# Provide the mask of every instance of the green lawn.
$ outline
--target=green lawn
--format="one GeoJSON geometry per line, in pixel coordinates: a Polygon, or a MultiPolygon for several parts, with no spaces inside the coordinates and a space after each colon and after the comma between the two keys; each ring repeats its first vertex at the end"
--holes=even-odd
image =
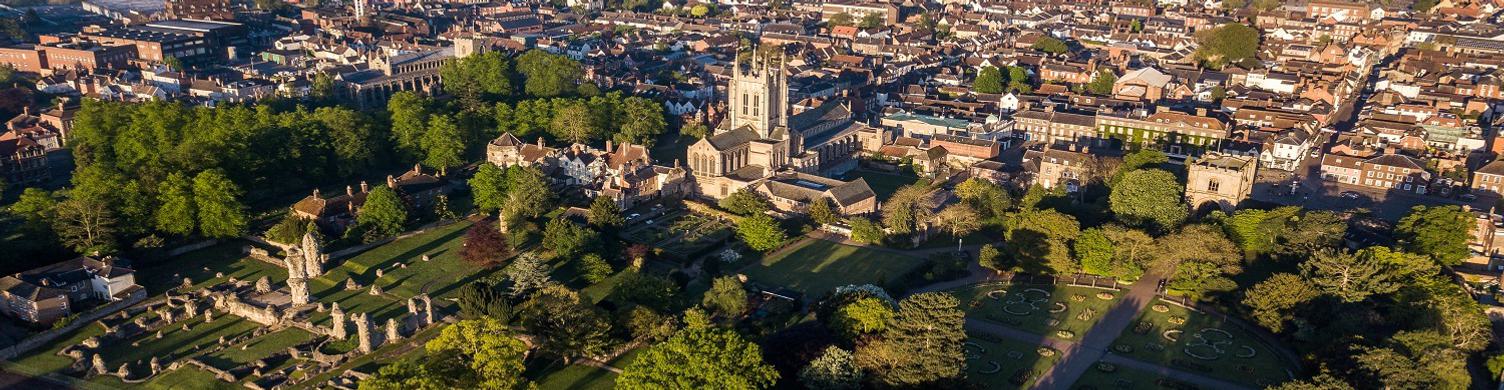
{"type": "Polygon", "coordinates": [[[330,270],[320,279],[342,285],[346,278],[353,277],[364,285],[368,285],[376,278],[376,269],[383,269],[383,275],[379,280],[385,292],[403,299],[409,298],[423,292],[436,296],[445,294],[467,281],[469,276],[479,273],[480,268],[461,259],[458,254],[465,232],[472,224],[468,221],[460,221],[452,224],[436,228],[418,235],[397,240],[359,254],[344,261],[340,266],[330,270]],[[392,268],[398,261],[407,264],[407,268],[392,268]],[[431,256],[428,263],[420,260],[425,253],[431,256]]]}
{"type": "Polygon", "coordinates": [[[1220,319],[1157,300],[1126,330],[1114,341],[1113,352],[1136,359],[1230,381],[1265,386],[1276,384],[1288,380],[1287,365],[1270,347],[1234,324],[1224,322],[1220,319]],[[1118,350],[1123,346],[1131,347],[1131,353],[1118,350]],[[1171,323],[1172,317],[1177,321],[1185,320],[1182,324],[1171,323]],[[1166,336],[1168,330],[1180,330],[1178,335],[1173,332],[1166,336]],[[1153,310],[1157,307],[1166,311],[1153,310]]]}
{"type": "Polygon", "coordinates": [[[138,266],[137,281],[152,295],[161,294],[169,288],[181,286],[183,277],[191,278],[195,289],[219,283],[232,277],[242,280],[256,280],[265,275],[274,283],[284,281],[287,275],[285,268],[251,258],[244,254],[243,248],[248,242],[237,240],[231,240],[222,243],[165,260],[138,266]],[[214,278],[215,273],[224,273],[224,278],[214,278]]]}
{"type": "Polygon", "coordinates": [[[1010,339],[980,335],[976,333],[970,333],[966,347],[967,357],[967,376],[972,382],[983,385],[985,389],[1017,389],[1029,387],[1037,377],[1058,361],[1058,354],[1050,357],[1041,356],[1038,352],[1038,346],[1010,339]]]}
{"type": "Polygon", "coordinates": [[[222,336],[229,338],[251,333],[262,325],[232,315],[218,314],[212,322],[203,322],[204,318],[199,317],[163,328],[164,338],[156,339],[153,333],[144,334],[130,341],[124,341],[108,344],[101,352],[107,365],[112,368],[124,362],[140,362],[144,364],[153,357],[158,357],[164,364],[191,354],[199,350],[207,349],[217,344],[218,338],[222,336]],[[182,324],[187,324],[191,327],[186,332],[181,329],[182,324]],[[138,342],[139,346],[130,345],[132,341],[138,342]]]}
{"type": "Polygon", "coordinates": [[[206,356],[204,360],[208,363],[218,368],[227,370],[284,351],[288,348],[310,340],[314,337],[311,333],[297,328],[288,328],[243,343],[206,356]]]}
{"type": "Polygon", "coordinates": [[[1078,341],[1119,299],[1120,293],[1094,288],[1057,285],[1012,285],[997,283],[990,283],[950,291],[958,298],[970,317],[981,319],[1048,337],[1073,341],[1078,341]],[[1112,293],[1111,299],[1100,299],[1098,293],[1112,293]],[[1065,337],[1056,333],[1060,330],[1072,332],[1073,336],[1065,337]],[[987,296],[991,291],[1004,291],[987,296]]]}
{"type": "Polygon", "coordinates": [[[862,169],[860,169],[846,175],[845,180],[853,180],[858,177],[865,179],[876,195],[879,202],[884,201],[900,188],[906,185],[918,183],[927,183],[928,181],[920,178],[911,174],[884,173],[862,169]]]}
{"type": "Polygon", "coordinates": [[[751,280],[761,283],[785,287],[802,292],[812,297],[817,297],[840,286],[855,284],[883,284],[923,264],[924,260],[874,249],[845,245],[817,239],[810,239],[797,244],[776,256],[766,257],[742,270],[751,280]]]}
{"type": "MultiPolygon", "coordinates": [[[[562,367],[560,362],[535,362],[535,373],[541,376],[534,380],[540,390],[590,389],[600,389],[604,390],[613,388],[617,374],[605,369],[576,364],[562,367]]],[[[612,367],[623,368],[645,350],[638,348],[627,352],[608,362],[612,367]]]]}
{"type": "Polygon", "coordinates": [[[1105,372],[1099,367],[1094,367],[1083,374],[1070,388],[1079,390],[1094,389],[1102,390],[1111,389],[1134,390],[1145,390],[1167,388],[1156,383],[1163,378],[1155,373],[1125,368],[1118,365],[1113,372],[1105,372]]]}

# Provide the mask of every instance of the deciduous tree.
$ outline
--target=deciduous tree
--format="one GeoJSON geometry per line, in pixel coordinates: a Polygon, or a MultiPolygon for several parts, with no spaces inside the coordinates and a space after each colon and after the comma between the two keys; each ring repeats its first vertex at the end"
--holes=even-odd
{"type": "Polygon", "coordinates": [[[610,342],[609,335],[611,325],[601,309],[581,300],[577,293],[557,284],[546,286],[534,293],[519,308],[522,321],[529,334],[537,337],[537,346],[540,350],[561,357],[566,364],[578,357],[595,356],[603,352],[610,342]]]}
{"type": "Polygon", "coordinates": [[[475,206],[483,213],[488,213],[498,211],[506,204],[507,198],[506,180],[505,173],[502,169],[492,164],[486,163],[480,165],[475,174],[468,181],[475,206]]]}
{"type": "Polygon", "coordinates": [[[814,360],[799,373],[799,381],[807,388],[813,390],[854,390],[860,388],[863,375],[861,368],[856,365],[853,354],[849,351],[831,345],[819,357],[814,360]]]}
{"type": "Polygon", "coordinates": [[[155,214],[156,227],[160,231],[181,236],[186,236],[192,234],[196,227],[196,206],[191,182],[187,176],[177,172],[173,172],[167,176],[166,180],[161,184],[161,191],[158,197],[160,205],[155,214]]]}
{"type": "Polygon", "coordinates": [[[1320,296],[1321,292],[1314,287],[1304,279],[1294,274],[1279,273],[1253,286],[1246,294],[1242,302],[1252,310],[1252,315],[1256,322],[1273,332],[1280,332],[1284,330],[1285,324],[1294,319],[1294,308],[1320,296]]]}
{"type": "Polygon", "coordinates": [[[1407,252],[1427,255],[1442,265],[1449,266],[1459,264],[1468,257],[1468,243],[1472,238],[1471,234],[1473,217],[1470,213],[1457,206],[1422,206],[1413,207],[1411,212],[1402,218],[1395,227],[1395,234],[1401,245],[1407,252]]]}
{"type": "Polygon", "coordinates": [[[193,191],[197,213],[199,217],[199,230],[204,236],[219,238],[236,237],[243,233],[247,224],[244,208],[239,199],[241,189],[221,171],[216,169],[201,172],[193,179],[193,191]]]}
{"type": "Polygon", "coordinates": [[[592,202],[589,209],[588,220],[591,225],[600,228],[612,228],[619,227],[625,223],[625,219],[615,201],[605,196],[597,196],[592,202]]]}
{"type": "Polygon", "coordinates": [[[420,141],[423,152],[423,164],[431,168],[438,169],[441,175],[445,174],[448,168],[464,163],[465,140],[460,130],[449,115],[433,115],[429,121],[427,130],[423,135],[420,141]]]}
{"type": "Polygon", "coordinates": [[[464,240],[464,244],[460,249],[460,256],[468,262],[487,267],[493,266],[500,263],[510,253],[509,246],[505,239],[494,224],[488,223],[476,223],[467,230],[464,240]]]}
{"type": "Polygon", "coordinates": [[[367,195],[366,200],[357,214],[357,223],[379,237],[395,236],[403,231],[408,219],[408,213],[405,205],[394,190],[386,186],[375,186],[367,195]]]}
{"type": "Polygon", "coordinates": [[[670,388],[689,389],[764,389],[773,386],[779,377],[777,370],[763,362],[761,349],[732,331],[694,323],[686,319],[686,327],[673,335],[667,341],[650,346],[626,367],[616,383],[617,388],[629,390],[641,390],[670,388]]]}
{"type": "Polygon", "coordinates": [[[765,214],[757,214],[743,218],[737,223],[736,230],[739,237],[751,248],[758,251],[767,251],[777,248],[787,239],[787,235],[779,225],[777,221],[765,214]]]}
{"type": "Polygon", "coordinates": [[[740,280],[732,276],[722,276],[714,279],[710,290],[706,292],[702,300],[702,305],[713,314],[717,314],[732,319],[739,317],[747,309],[747,293],[740,280]]]}
{"type": "Polygon", "coordinates": [[[1171,173],[1156,169],[1145,169],[1127,173],[1122,181],[1113,187],[1109,197],[1111,209],[1119,219],[1131,224],[1152,226],[1162,229],[1169,229],[1175,227],[1187,217],[1188,209],[1181,197],[1185,189],[1171,173]]]}

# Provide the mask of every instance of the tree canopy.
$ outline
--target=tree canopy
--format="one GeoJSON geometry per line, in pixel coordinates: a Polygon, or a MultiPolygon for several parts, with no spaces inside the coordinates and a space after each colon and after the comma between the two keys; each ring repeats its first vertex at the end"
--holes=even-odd
{"type": "Polygon", "coordinates": [[[663,342],[651,345],[627,366],[617,380],[616,387],[629,390],[674,388],[687,389],[764,389],[773,386],[779,377],[777,370],[763,362],[762,351],[757,345],[747,341],[733,331],[712,327],[702,324],[690,324],[663,342]]]}
{"type": "Polygon", "coordinates": [[[1188,216],[1188,209],[1181,197],[1185,189],[1171,173],[1157,169],[1143,169],[1128,172],[1120,183],[1113,187],[1109,198],[1112,212],[1121,220],[1131,224],[1152,226],[1161,229],[1170,229],[1180,224],[1188,216]]]}

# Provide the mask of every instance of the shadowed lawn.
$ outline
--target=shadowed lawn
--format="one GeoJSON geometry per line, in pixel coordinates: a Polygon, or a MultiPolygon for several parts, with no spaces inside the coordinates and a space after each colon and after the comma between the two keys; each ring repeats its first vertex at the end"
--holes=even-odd
{"type": "Polygon", "coordinates": [[[1155,383],[1162,378],[1154,373],[1117,366],[1114,372],[1106,372],[1097,367],[1092,368],[1083,374],[1070,388],[1075,389],[1092,388],[1099,389],[1122,389],[1126,390],[1139,389],[1147,390],[1165,388],[1155,383]]]}
{"type": "Polygon", "coordinates": [[[1131,352],[1112,351],[1131,358],[1238,383],[1245,383],[1262,387],[1288,381],[1287,366],[1271,347],[1236,325],[1208,315],[1161,301],[1155,301],[1139,318],[1114,341],[1114,350],[1123,346],[1132,348],[1131,352]],[[1154,310],[1160,304],[1163,312],[1154,310]]]}
{"type": "Polygon", "coordinates": [[[877,250],[840,244],[816,239],[802,242],[776,256],[766,258],[742,270],[752,281],[785,287],[802,292],[811,297],[818,297],[840,286],[855,284],[883,284],[923,264],[923,260],[877,250]]]}
{"type": "Polygon", "coordinates": [[[969,380],[987,389],[1017,389],[1029,387],[1036,378],[1055,363],[1059,355],[1044,357],[1038,353],[1038,346],[1010,339],[986,336],[976,333],[969,333],[965,349],[967,354],[966,375],[969,380]],[[1017,382],[1022,379],[1022,383],[1017,382]]]}
{"type": "Polygon", "coordinates": [[[214,321],[205,323],[202,317],[176,323],[161,329],[164,335],[163,339],[156,339],[153,332],[145,333],[133,339],[116,342],[105,346],[101,352],[108,367],[112,369],[125,362],[146,364],[152,357],[157,357],[165,364],[192,353],[198,349],[206,349],[216,345],[220,336],[231,338],[252,332],[262,325],[232,315],[224,314],[216,314],[214,321]],[[190,328],[186,332],[181,329],[182,324],[188,324],[190,328]],[[139,346],[131,346],[132,341],[139,342],[139,346]]]}
{"type": "MultiPolygon", "coordinates": [[[[618,374],[605,369],[577,364],[566,366],[557,361],[543,361],[531,362],[537,367],[532,367],[540,377],[534,380],[540,390],[591,389],[611,389],[618,374]]],[[[635,358],[643,352],[644,348],[638,348],[622,354],[608,363],[613,367],[624,369],[635,358]]]]}
{"type": "Polygon", "coordinates": [[[452,224],[436,228],[418,235],[397,240],[361,253],[349,259],[319,278],[342,286],[346,278],[353,277],[364,286],[369,286],[373,280],[377,280],[376,271],[379,267],[384,270],[380,281],[385,292],[406,299],[425,291],[431,294],[440,291],[447,291],[466,276],[476,273],[481,269],[460,259],[459,254],[465,232],[472,224],[468,221],[460,221],[452,224]],[[407,268],[394,268],[398,261],[407,264],[407,268]],[[430,255],[430,261],[424,263],[421,259],[424,254],[430,255]]]}
{"type": "Polygon", "coordinates": [[[960,300],[969,317],[980,319],[1047,337],[1078,342],[1094,324],[1099,321],[1120,298],[1121,293],[1094,288],[1057,285],[1033,285],[990,283],[949,291],[960,300]],[[1056,334],[1060,329],[1074,333],[1073,337],[1063,337],[1056,334]],[[1111,299],[1102,299],[1097,295],[1104,292],[1112,294],[1111,299]]]}
{"type": "Polygon", "coordinates": [[[291,347],[312,339],[313,335],[301,329],[295,328],[290,328],[265,335],[206,356],[205,361],[217,368],[228,370],[237,366],[255,361],[286,350],[291,347]]]}
{"type": "Polygon", "coordinates": [[[232,240],[196,251],[190,252],[164,261],[140,265],[138,269],[137,280],[152,295],[161,294],[169,288],[181,286],[183,277],[190,278],[196,289],[226,281],[231,277],[241,280],[256,280],[265,275],[274,283],[283,282],[287,276],[285,268],[251,258],[244,254],[243,247],[248,243],[238,240],[232,240]],[[215,273],[224,273],[224,278],[214,278],[215,273]]]}
{"type": "Polygon", "coordinates": [[[878,201],[881,202],[886,200],[901,187],[911,184],[920,183],[922,179],[916,176],[910,174],[888,173],[884,173],[867,170],[857,170],[846,175],[845,180],[853,180],[859,177],[864,179],[872,189],[876,195],[878,201]]]}

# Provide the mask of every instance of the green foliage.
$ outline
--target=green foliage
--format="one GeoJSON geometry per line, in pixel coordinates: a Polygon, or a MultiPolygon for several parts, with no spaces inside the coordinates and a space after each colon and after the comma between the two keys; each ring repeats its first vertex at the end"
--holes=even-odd
{"type": "Polygon", "coordinates": [[[287,244],[297,243],[307,231],[312,226],[309,221],[303,219],[294,213],[289,212],[285,214],[281,220],[275,225],[267,230],[263,235],[265,239],[278,243],[287,244]]]}
{"type": "Polygon", "coordinates": [[[553,54],[538,49],[534,49],[526,52],[516,59],[516,68],[525,78],[524,89],[527,94],[536,97],[548,97],[565,96],[573,94],[583,75],[580,64],[564,56],[553,54]]]}
{"type": "Polygon", "coordinates": [[[380,132],[370,118],[363,114],[348,108],[337,107],[321,107],[315,110],[307,118],[327,130],[332,161],[336,176],[343,178],[353,177],[373,166],[377,165],[388,144],[384,139],[386,135],[380,132]]]}
{"type": "Polygon", "coordinates": [[[443,377],[452,386],[459,388],[509,389],[524,389],[532,386],[522,376],[524,370],[523,359],[528,349],[527,345],[513,336],[507,326],[499,321],[489,318],[480,318],[460,321],[441,330],[439,335],[425,344],[425,350],[436,360],[425,364],[442,367],[443,377]],[[453,372],[460,367],[468,368],[467,372],[459,373],[453,372]]]}
{"type": "Polygon", "coordinates": [[[851,340],[856,340],[865,335],[877,334],[885,330],[889,322],[894,318],[895,313],[889,302],[878,298],[869,297],[859,299],[843,306],[835,311],[831,324],[834,329],[851,340]]]}
{"type": "Polygon", "coordinates": [[[432,115],[427,130],[419,141],[423,152],[423,165],[440,170],[441,174],[451,167],[460,165],[464,163],[465,142],[462,134],[449,115],[432,115]]]}
{"type": "Polygon", "coordinates": [[[1439,4],[1440,0],[1417,0],[1411,4],[1411,9],[1421,13],[1427,13],[1434,7],[1439,4]]]}
{"type": "Polygon", "coordinates": [[[33,234],[50,232],[50,226],[55,219],[59,200],[54,194],[36,187],[30,187],[23,190],[18,200],[9,207],[10,213],[21,218],[25,221],[24,227],[33,234]]]}
{"type": "Polygon", "coordinates": [[[1033,91],[1033,86],[1030,80],[1026,69],[1019,66],[1008,66],[1008,89],[1010,90],[1028,93],[1033,91]]]}
{"type": "Polygon", "coordinates": [[[851,226],[852,231],[851,238],[855,242],[867,244],[877,244],[882,242],[886,235],[881,226],[870,219],[858,216],[848,219],[848,222],[851,226]]]}
{"type": "Polygon", "coordinates": [[[1063,54],[1069,51],[1069,49],[1065,42],[1053,37],[1045,36],[1038,39],[1032,46],[1033,50],[1041,51],[1053,54],[1063,54]]]}
{"type": "Polygon", "coordinates": [[[598,233],[585,227],[581,226],[562,217],[559,217],[549,221],[545,227],[543,242],[543,246],[549,249],[560,258],[571,258],[595,248],[599,242],[598,233]]]}
{"type": "Polygon", "coordinates": [[[401,360],[381,367],[376,374],[359,382],[359,390],[443,390],[452,388],[449,382],[452,378],[448,378],[442,373],[430,368],[433,364],[420,361],[401,360]]]}
{"type": "Polygon", "coordinates": [[[963,328],[965,313],[958,308],[960,302],[948,293],[929,292],[912,295],[900,302],[898,311],[879,341],[861,345],[856,352],[858,364],[871,374],[873,382],[881,386],[906,387],[934,387],[960,378],[966,365],[965,353],[962,346],[967,337],[963,328]]]}
{"type": "Polygon", "coordinates": [[[1000,272],[1005,270],[1009,267],[1003,262],[1002,255],[992,244],[985,244],[979,249],[978,260],[979,265],[985,268],[1000,272]]]}
{"type": "Polygon", "coordinates": [[[855,20],[854,16],[848,13],[843,12],[830,16],[827,23],[832,26],[850,26],[854,25],[855,20]]]}
{"type": "Polygon", "coordinates": [[[771,209],[771,203],[759,194],[747,188],[743,188],[718,201],[718,206],[723,209],[735,214],[746,216],[763,213],[771,209]]]}
{"type": "Polygon", "coordinates": [[[985,218],[1002,218],[1012,206],[1013,201],[1005,189],[990,181],[978,178],[971,178],[957,185],[955,192],[958,197],[970,204],[985,218]]]}
{"type": "Polygon", "coordinates": [[[54,230],[62,242],[77,253],[112,253],[116,248],[116,219],[103,198],[90,196],[77,196],[71,193],[68,198],[58,203],[55,209],[54,230]]]}
{"type": "Polygon", "coordinates": [[[1004,88],[1002,75],[998,68],[991,66],[985,66],[980,69],[977,76],[973,82],[973,89],[979,93],[995,94],[1003,92],[1004,88]]]}
{"type": "Polygon", "coordinates": [[[739,237],[752,249],[765,252],[779,247],[787,239],[787,235],[779,225],[777,221],[765,214],[757,214],[742,219],[737,223],[736,230],[739,237]]]}
{"type": "Polygon", "coordinates": [[[1143,226],[1151,226],[1161,229],[1170,229],[1182,222],[1188,215],[1187,207],[1181,198],[1184,188],[1171,173],[1156,169],[1145,169],[1126,173],[1122,181],[1112,188],[1109,199],[1112,212],[1121,220],[1127,223],[1143,226]]]}
{"type": "Polygon", "coordinates": [[[935,219],[939,227],[947,231],[951,236],[956,238],[963,237],[979,230],[982,228],[983,222],[978,212],[967,203],[957,203],[946,207],[940,213],[936,214],[935,219]]]}
{"type": "Polygon", "coordinates": [[[1468,389],[1471,382],[1466,365],[1466,355],[1452,348],[1447,337],[1436,332],[1422,331],[1403,331],[1394,335],[1387,346],[1366,348],[1356,357],[1358,367],[1374,384],[1384,388],[1409,389],[1468,389]]]}
{"type": "Polygon", "coordinates": [[[732,331],[695,324],[686,317],[687,326],[665,341],[651,346],[624,368],[616,383],[617,388],[629,390],[674,388],[691,389],[762,389],[772,387],[779,377],[777,370],[763,362],[761,349],[732,331]]]}
{"type": "Polygon", "coordinates": [[[661,312],[666,311],[679,304],[679,286],[671,280],[661,276],[642,273],[635,273],[620,282],[612,291],[612,296],[627,302],[638,304],[661,312]]]}
{"type": "Polygon", "coordinates": [[[509,168],[506,173],[506,181],[507,197],[503,207],[506,211],[531,218],[537,218],[553,206],[554,192],[550,190],[548,180],[541,170],[536,167],[522,167],[514,166],[509,168]]]}
{"type": "Polygon", "coordinates": [[[571,100],[555,107],[554,114],[549,129],[556,138],[576,143],[583,143],[598,138],[603,132],[598,122],[591,112],[590,107],[583,102],[571,100]]]}
{"type": "Polygon", "coordinates": [[[807,208],[807,212],[812,221],[818,224],[831,224],[838,221],[838,216],[829,199],[823,197],[819,197],[812,200],[807,208]]]}
{"type": "Polygon", "coordinates": [[[627,329],[631,335],[632,339],[650,343],[656,342],[665,339],[673,334],[677,326],[673,319],[663,315],[652,309],[642,306],[634,306],[625,312],[619,320],[619,327],[627,329]]]}
{"type": "Polygon", "coordinates": [[[935,200],[929,196],[929,187],[917,184],[911,184],[899,188],[884,204],[881,211],[883,224],[895,234],[908,234],[914,232],[920,225],[929,219],[935,206],[935,200]]]}
{"type": "Polygon", "coordinates": [[[799,381],[807,388],[813,390],[854,390],[859,389],[864,375],[860,367],[856,365],[853,354],[849,351],[830,345],[820,356],[799,372],[799,381]]]}
{"type": "Polygon", "coordinates": [[[1241,255],[1237,247],[1216,227],[1202,224],[1187,226],[1177,232],[1160,238],[1155,244],[1156,248],[1155,255],[1157,261],[1167,265],[1175,265],[1175,272],[1170,279],[1169,287],[1195,297],[1199,297],[1209,293],[1233,290],[1237,285],[1229,278],[1242,272],[1241,255]]]}
{"type": "Polygon", "coordinates": [[[504,171],[495,165],[487,163],[480,165],[473,177],[468,180],[474,204],[481,213],[490,213],[499,210],[505,205],[507,200],[506,175],[504,171]]]}
{"type": "Polygon", "coordinates": [[[578,272],[589,284],[597,284],[607,279],[614,271],[610,265],[599,255],[594,253],[588,253],[578,259],[575,263],[578,272]]]}
{"type": "Polygon", "coordinates": [[[463,98],[482,98],[492,100],[508,96],[513,94],[511,61],[500,52],[492,51],[472,55],[445,62],[440,69],[440,75],[444,82],[446,89],[463,98]]]}
{"type": "Polygon", "coordinates": [[[244,207],[239,200],[240,188],[219,170],[207,170],[199,173],[193,180],[193,189],[199,220],[199,230],[204,236],[218,238],[238,237],[245,230],[247,223],[244,207]]]}
{"type": "Polygon", "coordinates": [[[620,103],[621,111],[617,131],[613,138],[618,142],[652,146],[659,135],[663,133],[667,125],[663,106],[655,101],[641,97],[628,97],[620,103]]]}
{"type": "Polygon", "coordinates": [[[517,256],[510,265],[503,269],[502,273],[510,283],[509,294],[514,297],[522,297],[553,283],[549,275],[550,268],[535,253],[527,252],[517,256]]]}
{"type": "Polygon", "coordinates": [[[625,219],[615,201],[605,196],[597,196],[592,202],[589,209],[588,220],[591,225],[600,228],[609,228],[620,227],[625,223],[625,219]]]}
{"type": "Polygon", "coordinates": [[[357,214],[357,224],[363,227],[378,237],[390,237],[401,233],[408,220],[408,212],[404,203],[394,190],[386,186],[375,186],[368,194],[364,203],[357,214]]]}
{"type": "Polygon", "coordinates": [[[192,234],[196,227],[196,211],[192,185],[188,177],[180,173],[176,172],[169,174],[161,186],[161,193],[157,199],[162,203],[155,213],[156,228],[160,231],[181,236],[186,236],[192,234]]]}
{"type": "Polygon", "coordinates": [[[1430,260],[1422,256],[1393,251],[1384,247],[1369,247],[1355,253],[1326,250],[1318,252],[1301,265],[1302,273],[1319,289],[1346,302],[1360,302],[1372,296],[1390,294],[1411,283],[1417,278],[1436,274],[1439,270],[1430,260]]]}
{"type": "Polygon", "coordinates": [[[882,15],[877,13],[866,13],[860,20],[858,27],[865,29],[870,29],[880,27],[885,23],[882,15]]]}
{"type": "MultiPolygon", "coordinates": [[[[1154,249],[1154,239],[1142,231],[1117,225],[1109,225],[1095,229],[1110,246],[1102,248],[1101,241],[1089,243],[1086,254],[1082,252],[1082,240],[1087,240],[1090,230],[1083,232],[1081,237],[1076,240],[1077,256],[1081,259],[1083,272],[1125,280],[1136,280],[1141,277],[1151,260],[1154,249]],[[1088,266],[1088,254],[1091,258],[1091,264],[1088,266]],[[1102,249],[1111,249],[1105,253],[1101,252],[1102,249]],[[1104,253],[1106,262],[1101,264],[1104,253]]],[[[1095,236],[1091,240],[1098,240],[1095,236]]]]}
{"type": "Polygon", "coordinates": [[[1221,68],[1228,64],[1240,62],[1246,59],[1254,58],[1259,47],[1260,35],[1258,30],[1240,23],[1227,23],[1218,27],[1196,33],[1199,46],[1195,53],[1195,57],[1208,67],[1221,68]]]}
{"type": "Polygon", "coordinates": [[[1308,380],[1300,380],[1290,381],[1274,386],[1269,387],[1270,390],[1352,390],[1353,387],[1328,373],[1324,372],[1308,380]]]}
{"type": "Polygon", "coordinates": [[[1293,311],[1299,306],[1318,297],[1322,292],[1297,275],[1285,273],[1279,273],[1253,286],[1247,293],[1242,302],[1252,310],[1252,315],[1258,324],[1276,333],[1283,331],[1286,324],[1295,318],[1293,311]]]}
{"type": "Polygon", "coordinates": [[[1460,286],[1447,277],[1438,275],[1421,279],[1414,285],[1401,289],[1394,299],[1407,305],[1401,313],[1409,317],[1414,326],[1435,331],[1448,339],[1447,345],[1453,349],[1465,353],[1474,353],[1483,350],[1491,342],[1493,334],[1489,320],[1481,304],[1474,299],[1460,286]]]}
{"type": "Polygon", "coordinates": [[[1394,232],[1403,249],[1411,253],[1427,255],[1440,264],[1446,266],[1458,265],[1469,256],[1468,244],[1472,238],[1472,215],[1458,206],[1422,206],[1413,207],[1411,212],[1402,218],[1395,227],[1394,232]]]}
{"type": "Polygon", "coordinates": [[[1117,80],[1117,76],[1109,68],[1102,68],[1095,74],[1090,82],[1086,86],[1086,90],[1092,94],[1101,95],[1111,95],[1113,92],[1113,87],[1117,80]]]}
{"type": "Polygon", "coordinates": [[[529,334],[536,337],[535,345],[539,350],[561,357],[567,362],[576,357],[595,356],[605,351],[610,342],[609,333],[612,326],[601,309],[581,300],[577,293],[559,285],[548,285],[537,291],[518,308],[523,325],[529,334]]]}
{"type": "Polygon", "coordinates": [[[681,137],[682,136],[704,139],[709,133],[708,127],[702,123],[695,122],[684,125],[680,130],[681,137]]]}
{"type": "Polygon", "coordinates": [[[1004,247],[1010,267],[1033,273],[1044,272],[1062,274],[1073,273],[1079,269],[1079,264],[1070,256],[1070,241],[1080,234],[1080,225],[1074,218],[1054,210],[1022,210],[1005,220],[1004,239],[1007,243],[1004,247]]]}
{"type": "Polygon", "coordinates": [[[428,130],[430,112],[429,107],[430,101],[412,92],[406,91],[401,91],[394,94],[389,98],[387,108],[390,119],[393,145],[398,154],[408,161],[417,161],[423,154],[422,142],[424,133],[428,130]]]}
{"type": "Polygon", "coordinates": [[[461,287],[457,293],[455,301],[462,317],[468,319],[489,318],[494,319],[504,324],[510,322],[513,315],[512,306],[504,295],[493,286],[483,282],[474,282],[461,287]]]}
{"type": "Polygon", "coordinates": [[[747,308],[747,293],[740,280],[733,276],[722,276],[714,279],[710,290],[706,292],[702,300],[702,306],[712,313],[731,319],[738,318],[747,308]]]}

